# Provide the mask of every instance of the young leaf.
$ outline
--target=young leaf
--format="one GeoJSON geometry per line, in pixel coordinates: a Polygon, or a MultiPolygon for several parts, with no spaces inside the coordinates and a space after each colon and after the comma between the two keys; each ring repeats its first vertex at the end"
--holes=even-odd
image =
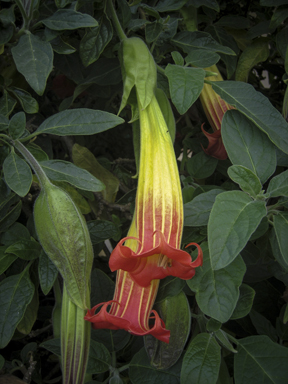
{"type": "Polygon", "coordinates": [[[20,103],[24,111],[29,114],[33,114],[38,112],[39,108],[38,102],[31,96],[29,92],[25,91],[22,89],[12,86],[8,88],[17,99],[20,103]]]}
{"type": "Polygon", "coordinates": [[[56,11],[53,15],[41,21],[47,27],[53,30],[59,31],[64,30],[73,30],[78,28],[89,27],[97,27],[98,23],[92,16],[78,12],[77,12],[72,9],[61,9],[56,11]]]}
{"type": "Polygon", "coordinates": [[[181,372],[181,378],[180,383],[185,384],[189,382],[200,384],[216,384],[219,372],[221,360],[221,348],[212,336],[206,333],[201,333],[196,336],[189,345],[189,346],[184,356],[181,372]]]}
{"type": "Polygon", "coordinates": [[[12,337],[17,326],[24,314],[27,306],[31,301],[34,293],[34,286],[30,279],[27,270],[22,273],[17,275],[13,275],[3,280],[0,284],[0,301],[1,305],[0,318],[0,348],[4,348],[9,342],[12,337]]]}
{"type": "Polygon", "coordinates": [[[248,195],[240,191],[228,191],[217,196],[210,215],[208,225],[208,238],[212,268],[216,270],[223,268],[231,263],[246,245],[251,235],[257,228],[263,217],[266,216],[266,209],[265,202],[252,200],[248,195]]]}
{"type": "Polygon", "coordinates": [[[171,97],[173,103],[177,109],[180,114],[184,114],[198,98],[204,85],[205,71],[200,68],[193,68],[178,66],[179,65],[168,64],[165,69],[165,73],[168,78],[171,97]]]}
{"type": "Polygon", "coordinates": [[[235,384],[254,384],[258,382],[260,377],[263,383],[272,384],[282,384],[287,381],[288,371],[288,366],[287,362],[288,356],[288,349],[273,342],[266,336],[251,336],[238,340],[239,343],[238,352],[234,357],[234,364],[235,384]]]}
{"type": "Polygon", "coordinates": [[[48,257],[43,250],[40,253],[38,267],[38,272],[40,285],[44,295],[47,295],[53,286],[58,274],[58,272],[57,268],[53,263],[48,257]]]}
{"type": "Polygon", "coordinates": [[[259,92],[256,91],[252,85],[241,82],[231,81],[225,81],[221,82],[212,82],[212,88],[217,93],[228,103],[234,106],[256,124],[256,126],[268,135],[269,139],[285,153],[288,153],[288,124],[277,109],[270,103],[269,99],[259,92]]]}
{"type": "Polygon", "coordinates": [[[275,147],[264,133],[258,129],[248,118],[238,111],[234,110],[231,110],[226,112],[223,118],[221,128],[221,134],[224,145],[232,164],[237,165],[241,165],[249,169],[257,175],[263,184],[275,171],[277,161],[275,147]]]}
{"type": "Polygon", "coordinates": [[[52,134],[61,136],[74,135],[90,135],[105,131],[118,125],[123,123],[123,119],[108,112],[82,108],[81,109],[77,109],[61,112],[47,118],[38,128],[33,134],[33,136],[44,133],[52,134]]]}
{"type": "Polygon", "coordinates": [[[9,123],[9,133],[12,138],[15,139],[19,138],[24,133],[26,125],[26,117],[24,112],[19,112],[12,116],[12,117],[9,123]]]}
{"type": "MultiPolygon", "coordinates": [[[[5,117],[9,117],[9,116],[13,110],[17,102],[16,101],[14,98],[12,98],[6,90],[3,91],[3,95],[0,99],[0,115],[2,115],[5,117]]],[[[1,120],[3,121],[3,117],[1,120]]]]}
{"type": "Polygon", "coordinates": [[[249,169],[240,165],[234,165],[228,168],[228,174],[231,179],[236,183],[239,184],[240,188],[245,192],[246,192],[255,198],[260,192],[262,188],[261,182],[260,181],[258,177],[249,169]]]}
{"type": "Polygon", "coordinates": [[[53,64],[53,51],[50,43],[43,41],[37,36],[30,34],[26,34],[21,36],[17,45],[11,49],[13,58],[15,62],[17,69],[26,79],[29,84],[39,96],[43,95],[46,85],[47,78],[52,70],[53,64]]]}
{"type": "Polygon", "coordinates": [[[284,196],[288,197],[288,170],[287,170],[272,178],[268,186],[267,193],[269,197],[273,197],[284,196]]]}
{"type": "Polygon", "coordinates": [[[246,269],[245,264],[240,256],[233,261],[230,265],[225,268],[216,271],[212,269],[207,243],[202,243],[201,247],[203,251],[203,267],[199,267],[196,271],[196,275],[192,279],[187,281],[189,288],[196,293],[196,299],[200,309],[207,315],[223,323],[229,320],[234,310],[239,297],[239,286],[240,286],[246,269]]]}
{"type": "Polygon", "coordinates": [[[3,164],[3,169],[6,182],[11,189],[20,196],[23,197],[28,193],[32,182],[32,173],[30,168],[26,162],[22,159],[13,151],[6,157],[6,158],[3,164]]]}
{"type": "Polygon", "coordinates": [[[60,160],[49,160],[47,161],[42,161],[41,164],[42,168],[50,179],[56,181],[65,181],[71,184],[80,189],[86,190],[94,192],[98,192],[102,191],[105,187],[105,185],[86,170],[78,167],[72,163],[60,160]]]}

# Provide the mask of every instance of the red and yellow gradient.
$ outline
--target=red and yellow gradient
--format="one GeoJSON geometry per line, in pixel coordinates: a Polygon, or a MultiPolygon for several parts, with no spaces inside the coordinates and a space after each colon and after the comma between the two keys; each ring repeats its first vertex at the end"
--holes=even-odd
{"type": "Polygon", "coordinates": [[[177,165],[172,141],[164,118],[155,96],[144,110],[139,110],[141,139],[139,176],[135,212],[135,220],[137,236],[133,238],[138,242],[136,251],[130,248],[126,241],[132,238],[126,237],[120,241],[110,256],[109,266],[112,271],[121,269],[128,272],[134,282],[143,287],[148,287],[153,279],[161,279],[171,275],[185,279],[191,279],[195,273],[195,268],[202,265],[202,251],[198,244],[194,243],[189,244],[198,247],[198,257],[192,262],[190,254],[180,249],[183,225],[183,208],[182,195],[177,165]]]}
{"type": "MultiPolygon", "coordinates": [[[[208,139],[209,143],[207,148],[203,149],[205,153],[216,158],[220,160],[224,160],[227,158],[227,154],[221,138],[221,125],[224,114],[227,110],[235,108],[228,104],[213,90],[211,85],[205,83],[200,95],[200,100],[205,113],[208,120],[214,132],[213,133],[209,133],[205,131],[202,123],[202,131],[208,139]]],[[[217,73],[218,75],[217,77],[213,76],[207,78],[207,80],[214,81],[224,81],[216,65],[215,65],[205,70],[217,73]]]]}
{"type": "MultiPolygon", "coordinates": [[[[157,312],[152,309],[156,296],[159,284],[159,280],[153,280],[148,287],[142,287],[135,283],[128,272],[120,270],[117,273],[116,287],[113,300],[103,303],[97,305],[86,313],[85,320],[91,322],[94,329],[123,329],[135,335],[152,335],[156,338],[167,343],[169,343],[170,331],[165,328],[165,324],[160,318],[157,312]],[[95,312],[101,307],[100,311],[95,314],[95,312]]],[[[126,241],[126,246],[135,250],[137,247],[137,242],[131,239],[126,241]]],[[[136,234],[135,220],[133,220],[128,235],[132,236],[136,234]]]]}

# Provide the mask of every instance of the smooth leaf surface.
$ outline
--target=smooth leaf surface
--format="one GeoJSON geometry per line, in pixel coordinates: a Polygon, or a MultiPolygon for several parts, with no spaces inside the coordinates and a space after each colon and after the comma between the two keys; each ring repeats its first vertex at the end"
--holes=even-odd
{"type": "Polygon", "coordinates": [[[188,159],[187,164],[187,170],[190,175],[198,179],[204,179],[212,175],[216,168],[218,163],[217,159],[211,156],[206,155],[204,152],[200,152],[193,156],[194,157],[188,159]]]}
{"type": "Polygon", "coordinates": [[[253,288],[246,284],[242,284],[240,287],[240,295],[236,306],[231,317],[232,320],[244,317],[249,314],[250,310],[251,310],[255,294],[255,290],[253,288]]]}
{"type": "Polygon", "coordinates": [[[38,270],[39,280],[42,291],[45,295],[47,295],[53,286],[58,274],[58,272],[57,268],[44,252],[43,249],[40,253],[38,266],[38,270]]]}
{"type": "Polygon", "coordinates": [[[272,178],[268,185],[267,194],[271,197],[285,196],[288,197],[288,170],[287,170],[272,178]]]}
{"type": "Polygon", "coordinates": [[[221,81],[211,83],[213,90],[217,93],[228,103],[234,106],[246,116],[255,123],[257,127],[267,134],[270,140],[285,153],[288,153],[288,124],[277,109],[270,103],[269,99],[259,92],[256,91],[252,85],[241,82],[231,81],[221,81]]]}
{"type": "Polygon", "coordinates": [[[224,145],[230,160],[235,165],[241,165],[249,169],[257,175],[263,184],[275,171],[277,161],[275,147],[266,135],[262,132],[246,117],[238,111],[231,110],[226,112],[223,118],[221,128],[221,134],[224,145]]]}
{"type": "Polygon", "coordinates": [[[25,131],[26,121],[26,117],[24,112],[19,112],[12,116],[12,117],[9,123],[9,133],[12,138],[15,139],[19,138],[24,132],[25,131]]]}
{"type": "Polygon", "coordinates": [[[164,300],[168,297],[171,297],[179,294],[183,289],[185,285],[185,281],[179,278],[173,276],[169,276],[164,279],[161,279],[158,291],[156,298],[155,303],[156,304],[164,300]]]}
{"type": "Polygon", "coordinates": [[[58,181],[64,181],[68,182],[76,187],[80,189],[96,192],[102,191],[105,187],[105,185],[86,170],[78,167],[72,163],[60,160],[48,160],[40,163],[44,171],[51,180],[58,181]]]}
{"type": "Polygon", "coordinates": [[[259,194],[262,188],[261,182],[260,181],[258,177],[249,169],[240,165],[234,165],[230,167],[229,167],[227,171],[229,176],[235,183],[239,184],[240,188],[245,192],[246,192],[252,196],[255,197],[259,194]]]}
{"type": "Polygon", "coordinates": [[[246,245],[253,232],[255,231],[262,219],[266,214],[266,209],[265,202],[252,200],[248,195],[240,191],[228,191],[217,196],[210,215],[208,225],[208,241],[212,266],[213,270],[217,270],[223,268],[231,263],[246,245]]]}
{"type": "Polygon", "coordinates": [[[6,158],[3,164],[3,169],[5,177],[5,181],[12,190],[20,196],[23,197],[28,193],[32,182],[32,173],[30,168],[26,162],[22,159],[13,151],[6,157],[6,158]]]}
{"type": "Polygon", "coordinates": [[[10,253],[15,255],[20,258],[26,260],[32,260],[38,258],[40,254],[41,248],[40,244],[34,240],[28,240],[22,239],[11,245],[6,249],[6,253],[10,253]]]}
{"type": "Polygon", "coordinates": [[[3,280],[0,284],[0,301],[1,305],[0,318],[0,348],[4,348],[9,342],[12,337],[17,326],[24,314],[27,306],[32,299],[34,292],[34,287],[26,271],[18,275],[13,275],[3,280]]]}
{"type": "Polygon", "coordinates": [[[200,309],[207,315],[223,323],[229,320],[234,310],[239,297],[239,286],[240,286],[246,269],[245,264],[240,256],[233,261],[230,265],[225,268],[216,271],[212,269],[207,243],[202,243],[201,247],[203,251],[203,266],[197,268],[196,274],[191,280],[186,281],[192,291],[196,292],[196,299],[200,309]]]}
{"type": "Polygon", "coordinates": [[[190,226],[194,227],[208,225],[209,216],[217,195],[224,191],[220,189],[212,189],[212,190],[201,194],[197,196],[191,201],[185,204],[184,205],[184,226],[190,226]]]}
{"type": "Polygon", "coordinates": [[[118,125],[123,123],[123,119],[110,113],[103,111],[81,108],[58,113],[46,119],[33,134],[33,136],[44,133],[52,134],[61,136],[72,135],[90,135],[105,131],[118,125]]]}
{"type": "Polygon", "coordinates": [[[20,89],[16,87],[11,87],[9,88],[12,93],[17,99],[20,103],[24,111],[29,114],[33,114],[38,112],[39,108],[38,102],[30,95],[30,93],[22,89],[20,89]]]}
{"type": "Polygon", "coordinates": [[[234,362],[235,384],[254,384],[261,379],[261,383],[266,384],[282,384],[287,382],[288,372],[288,367],[287,363],[288,355],[288,350],[283,346],[281,346],[273,342],[266,336],[252,336],[239,340],[238,354],[235,355],[234,362]]]}
{"type": "Polygon", "coordinates": [[[204,84],[205,71],[199,68],[193,68],[178,66],[179,65],[168,64],[165,69],[165,73],[168,78],[171,97],[173,103],[177,109],[180,114],[184,114],[198,98],[200,94],[204,84]]]}
{"type": "Polygon", "coordinates": [[[181,384],[185,384],[189,382],[197,384],[216,384],[219,372],[221,360],[221,348],[212,336],[206,333],[201,333],[196,336],[189,345],[189,346],[184,356],[181,372],[181,384]]]}
{"type": "Polygon", "coordinates": [[[110,365],[111,361],[111,357],[109,352],[106,347],[102,344],[93,340],[91,340],[89,357],[87,367],[86,373],[88,374],[92,374],[105,372],[109,370],[110,365]]]}
{"type": "Polygon", "coordinates": [[[189,53],[185,58],[185,62],[192,65],[197,67],[204,68],[210,67],[215,64],[220,60],[220,55],[215,52],[212,52],[202,48],[192,48],[189,53]]]}
{"type": "Polygon", "coordinates": [[[50,43],[43,41],[37,36],[30,34],[22,35],[17,45],[11,49],[14,61],[18,70],[26,79],[29,84],[39,96],[43,94],[46,86],[46,82],[49,75],[52,70],[53,64],[53,51],[50,43]]]}
{"type": "Polygon", "coordinates": [[[56,11],[53,15],[48,18],[42,20],[42,23],[49,28],[53,30],[73,30],[78,28],[89,27],[95,27],[99,24],[94,18],[87,14],[80,13],[75,11],[71,9],[63,9],[56,11]]]}

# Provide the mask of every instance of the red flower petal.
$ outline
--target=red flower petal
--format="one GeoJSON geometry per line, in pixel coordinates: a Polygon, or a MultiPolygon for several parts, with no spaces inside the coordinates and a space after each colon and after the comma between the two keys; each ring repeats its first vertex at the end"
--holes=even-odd
{"type": "Polygon", "coordinates": [[[204,123],[203,123],[201,127],[202,132],[204,133],[207,138],[209,142],[208,146],[205,150],[202,145],[203,150],[206,154],[216,158],[220,160],[224,160],[227,159],[227,153],[222,141],[221,134],[221,130],[218,130],[212,133],[209,133],[205,131],[203,127],[204,123]]]}

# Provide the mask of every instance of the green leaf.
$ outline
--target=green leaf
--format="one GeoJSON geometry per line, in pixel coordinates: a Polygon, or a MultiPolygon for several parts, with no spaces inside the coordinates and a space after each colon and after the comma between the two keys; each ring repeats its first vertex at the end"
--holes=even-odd
{"type": "Polygon", "coordinates": [[[8,118],[3,115],[0,115],[0,131],[4,131],[4,130],[8,129],[9,125],[9,121],[8,118]]]}
{"type": "Polygon", "coordinates": [[[73,46],[62,40],[63,39],[59,36],[56,37],[56,38],[50,41],[50,43],[54,51],[59,54],[68,55],[74,53],[76,50],[73,46]]]}
{"type": "Polygon", "coordinates": [[[1,27],[0,34],[0,45],[2,45],[8,43],[12,37],[14,33],[14,27],[11,25],[6,28],[1,27]]]}
{"type": "Polygon", "coordinates": [[[9,132],[10,136],[14,139],[21,137],[25,130],[26,124],[26,116],[24,112],[19,112],[12,116],[12,117],[9,123],[9,132]]]}
{"type": "Polygon", "coordinates": [[[43,151],[40,146],[39,146],[33,142],[30,142],[27,146],[27,148],[36,159],[38,162],[42,162],[50,160],[46,152],[43,151]]]}
{"type": "Polygon", "coordinates": [[[188,64],[202,68],[205,68],[210,67],[215,64],[220,60],[220,56],[216,52],[212,52],[202,48],[191,48],[190,52],[189,53],[185,58],[185,62],[188,64]]]}
{"type": "Polygon", "coordinates": [[[61,349],[60,340],[59,338],[55,338],[53,339],[47,340],[41,343],[39,346],[46,349],[57,356],[61,357],[61,349]]]}
{"type": "Polygon", "coordinates": [[[24,315],[27,305],[31,302],[34,292],[34,286],[29,278],[27,270],[18,275],[13,275],[3,280],[0,284],[0,301],[1,305],[0,318],[0,348],[4,348],[8,344],[11,339],[18,324],[24,315]]]}
{"type": "Polygon", "coordinates": [[[171,41],[175,45],[183,49],[184,52],[189,54],[192,48],[201,48],[210,51],[223,53],[229,55],[235,55],[235,53],[230,47],[223,46],[216,41],[212,37],[209,33],[197,31],[193,32],[187,31],[182,31],[175,36],[171,41]]]}
{"type": "Polygon", "coordinates": [[[277,332],[273,325],[271,323],[267,318],[256,311],[252,309],[249,315],[250,318],[254,327],[259,335],[264,335],[268,336],[271,340],[276,342],[278,341],[278,337],[277,332]]]}
{"type": "Polygon", "coordinates": [[[201,194],[197,196],[191,201],[185,204],[184,205],[184,226],[190,226],[194,227],[207,225],[211,210],[214,203],[217,195],[224,191],[220,189],[212,189],[212,190],[201,194]]]}
{"type": "Polygon", "coordinates": [[[86,374],[91,374],[102,373],[108,371],[111,363],[111,357],[109,352],[106,347],[102,344],[93,340],[91,340],[89,356],[87,367],[86,374]]]}
{"type": "Polygon", "coordinates": [[[53,15],[41,21],[45,26],[53,30],[61,31],[62,30],[72,30],[85,27],[97,27],[98,23],[92,16],[78,12],[77,12],[72,9],[61,9],[56,11],[53,15]]]}
{"type": "Polygon", "coordinates": [[[180,384],[180,376],[181,362],[176,363],[175,365],[167,370],[158,370],[151,365],[144,348],[137,352],[133,357],[129,365],[129,377],[132,383],[133,384],[180,384]]]}
{"type": "Polygon", "coordinates": [[[207,178],[213,174],[217,166],[218,162],[219,161],[215,158],[207,155],[203,152],[199,152],[194,156],[193,157],[188,159],[187,164],[187,170],[189,174],[195,178],[199,179],[203,179],[207,178]]]}
{"type": "Polygon", "coordinates": [[[267,194],[269,197],[273,197],[284,196],[288,197],[288,170],[287,170],[272,178],[268,185],[267,194]]]}
{"type": "Polygon", "coordinates": [[[166,12],[175,11],[182,8],[185,4],[188,1],[186,0],[160,0],[155,8],[158,12],[166,12]]]}
{"type": "Polygon", "coordinates": [[[288,215],[287,211],[282,213],[278,213],[280,214],[274,216],[274,228],[276,235],[277,240],[281,254],[285,263],[288,265],[288,215]]]}
{"type": "Polygon", "coordinates": [[[21,213],[22,203],[22,201],[20,201],[6,214],[5,212],[5,216],[1,218],[0,223],[0,232],[5,230],[11,226],[19,217],[21,213]]]}
{"type": "Polygon", "coordinates": [[[220,329],[215,332],[214,331],[214,335],[218,343],[229,351],[233,353],[237,353],[237,349],[236,351],[231,343],[230,342],[227,333],[220,329]]]}
{"type": "Polygon", "coordinates": [[[255,292],[253,288],[246,284],[242,284],[240,287],[240,295],[236,306],[231,317],[231,321],[232,320],[238,319],[244,317],[249,314],[250,310],[251,310],[255,294],[255,292]]]}
{"type": "Polygon", "coordinates": [[[189,346],[184,356],[181,372],[181,384],[185,384],[189,382],[200,384],[216,384],[219,373],[221,358],[221,349],[213,337],[213,336],[206,333],[201,333],[196,336],[189,345],[189,346]]]}
{"type": "Polygon", "coordinates": [[[234,165],[230,167],[229,167],[227,171],[230,178],[232,180],[239,185],[242,190],[250,195],[255,198],[260,192],[262,188],[262,185],[258,177],[249,169],[241,165],[234,165]]]}
{"type": "Polygon", "coordinates": [[[166,328],[170,330],[170,335],[169,344],[160,341],[150,335],[145,336],[145,346],[147,353],[151,360],[151,365],[158,369],[167,369],[173,366],[177,362],[181,355],[190,333],[190,326],[191,320],[190,307],[186,296],[183,292],[179,292],[177,295],[169,297],[157,304],[155,308],[162,320],[164,321],[166,328]]]}
{"type": "MultiPolygon", "coordinates": [[[[3,95],[0,99],[0,115],[4,115],[4,117],[9,117],[9,116],[13,110],[17,102],[16,101],[14,98],[12,98],[6,90],[3,91],[3,95]]],[[[3,121],[3,118],[2,119],[3,121]]]]}
{"type": "Polygon", "coordinates": [[[163,29],[163,26],[162,19],[160,19],[160,22],[157,20],[154,21],[145,25],[145,32],[146,42],[150,44],[151,43],[156,40],[157,40],[163,29]]]}
{"type": "Polygon", "coordinates": [[[0,275],[2,275],[17,258],[17,256],[12,254],[6,254],[5,251],[7,247],[1,246],[0,247],[0,275]]]}
{"type": "Polygon", "coordinates": [[[32,299],[28,305],[23,316],[21,320],[18,324],[17,327],[17,331],[25,335],[28,335],[31,331],[37,318],[37,315],[39,307],[39,301],[38,290],[35,289],[34,292],[32,299]]]}
{"type": "Polygon", "coordinates": [[[238,111],[231,110],[226,112],[223,118],[221,128],[221,134],[224,145],[230,159],[234,165],[241,165],[249,169],[258,176],[263,184],[275,171],[277,162],[275,147],[264,133],[259,130],[250,120],[238,111]]]}
{"type": "Polygon", "coordinates": [[[50,43],[43,41],[37,36],[30,34],[26,34],[21,36],[17,45],[11,49],[12,55],[18,71],[22,74],[30,85],[39,96],[43,95],[46,85],[47,78],[52,70],[53,64],[53,51],[50,43]]]}
{"type": "Polygon", "coordinates": [[[252,336],[238,340],[238,353],[234,357],[234,364],[235,384],[254,384],[258,382],[261,377],[261,382],[267,384],[282,384],[287,382],[288,372],[288,367],[287,363],[288,355],[288,349],[273,342],[266,336],[252,336]]]}
{"type": "Polygon", "coordinates": [[[53,286],[58,274],[58,272],[57,268],[45,253],[43,250],[40,253],[38,267],[38,272],[40,285],[43,293],[46,295],[48,294],[53,286]]]}
{"type": "Polygon", "coordinates": [[[90,135],[105,131],[118,125],[125,121],[121,118],[108,112],[82,108],[81,109],[77,109],[60,112],[46,119],[33,134],[33,136],[44,133],[52,134],[61,136],[74,135],[90,135]]]}
{"type": "Polygon", "coordinates": [[[172,51],[171,54],[175,64],[179,66],[183,66],[184,64],[184,60],[181,54],[177,51],[172,51]]]}
{"type": "Polygon", "coordinates": [[[201,247],[203,251],[203,266],[196,269],[196,275],[191,280],[186,281],[192,291],[196,292],[196,299],[200,309],[207,315],[223,323],[229,320],[236,306],[239,296],[239,287],[241,284],[246,269],[245,264],[239,255],[228,267],[216,271],[212,269],[211,261],[208,250],[207,243],[202,243],[201,247]]]}
{"type": "Polygon", "coordinates": [[[256,124],[256,126],[268,135],[269,139],[285,153],[288,153],[288,124],[277,109],[270,103],[269,99],[259,92],[257,92],[253,86],[242,82],[230,81],[219,81],[217,82],[211,82],[213,90],[220,95],[221,98],[231,105],[235,106],[240,111],[256,124]]]}
{"type": "Polygon", "coordinates": [[[118,234],[118,228],[115,223],[111,222],[112,221],[100,220],[93,220],[95,221],[90,221],[87,223],[91,239],[93,245],[114,237],[118,234]]]}
{"type": "Polygon", "coordinates": [[[22,224],[18,222],[14,223],[5,233],[4,232],[1,238],[1,243],[2,243],[7,246],[11,245],[20,240],[30,240],[30,234],[27,228],[22,224]]]}
{"type": "Polygon", "coordinates": [[[113,29],[110,21],[104,13],[97,27],[93,28],[86,32],[80,43],[79,53],[84,66],[86,67],[96,61],[112,38],[113,34],[113,29]]]}
{"type": "Polygon", "coordinates": [[[9,89],[12,93],[17,99],[20,103],[24,111],[29,114],[33,114],[38,112],[39,108],[38,102],[31,96],[29,92],[25,91],[22,89],[10,86],[9,89]]]}
{"type": "Polygon", "coordinates": [[[218,12],[220,10],[218,2],[215,0],[190,0],[189,3],[191,5],[197,8],[201,6],[205,6],[205,7],[213,9],[218,12]]]}
{"type": "Polygon", "coordinates": [[[239,191],[227,191],[217,196],[210,215],[208,225],[208,238],[212,268],[216,270],[223,268],[231,263],[246,245],[249,239],[260,223],[262,218],[266,216],[266,209],[265,202],[252,200],[246,193],[239,191]]]}
{"type": "Polygon", "coordinates": [[[65,181],[71,184],[80,189],[86,190],[94,192],[98,192],[102,191],[105,187],[105,185],[86,170],[78,167],[72,163],[66,161],[58,160],[50,160],[46,161],[42,161],[40,164],[44,171],[51,180],[58,181],[65,181]]]}
{"type": "Polygon", "coordinates": [[[40,244],[34,240],[26,240],[22,239],[8,247],[5,252],[9,254],[13,254],[22,259],[27,260],[32,260],[38,258],[40,254],[41,248],[40,244]]]}
{"type": "Polygon", "coordinates": [[[193,68],[178,66],[179,65],[168,64],[165,69],[165,73],[168,78],[171,97],[173,103],[177,109],[180,114],[184,114],[198,98],[202,90],[204,84],[205,72],[202,68],[193,68]]]}
{"type": "Polygon", "coordinates": [[[155,302],[155,304],[159,303],[164,300],[168,297],[171,297],[179,294],[183,289],[185,285],[185,281],[176,277],[172,276],[169,276],[164,279],[161,280],[155,302]]]}
{"type": "Polygon", "coordinates": [[[115,285],[113,282],[102,270],[96,268],[92,270],[91,277],[91,307],[104,302],[109,301],[113,299],[113,294],[115,289],[115,285]]]}
{"type": "Polygon", "coordinates": [[[30,168],[27,163],[23,160],[13,151],[6,157],[6,158],[3,164],[3,169],[5,177],[5,180],[8,186],[16,193],[20,196],[23,197],[29,192],[32,181],[32,173],[30,168]]]}
{"type": "Polygon", "coordinates": [[[238,63],[235,76],[235,81],[240,81],[247,82],[250,70],[256,65],[261,62],[266,61],[269,56],[270,51],[269,50],[269,41],[267,38],[263,38],[259,37],[261,38],[255,40],[249,45],[245,48],[240,57],[238,63]]]}
{"type": "MultiPolygon", "coordinates": [[[[92,328],[91,335],[92,339],[98,342],[100,342],[111,352],[116,352],[121,350],[126,346],[130,339],[130,334],[127,332],[123,330],[119,329],[117,330],[101,329],[93,330],[92,328]]],[[[111,298],[112,296],[113,298],[113,292],[112,294],[111,298]]]]}

